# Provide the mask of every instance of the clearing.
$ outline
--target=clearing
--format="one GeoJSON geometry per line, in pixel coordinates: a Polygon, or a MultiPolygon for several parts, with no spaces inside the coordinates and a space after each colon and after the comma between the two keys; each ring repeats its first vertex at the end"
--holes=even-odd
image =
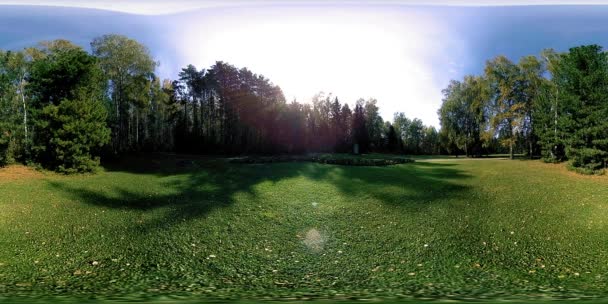
{"type": "Polygon", "coordinates": [[[533,161],[496,159],[477,160],[423,158],[413,163],[382,167],[356,167],[309,163],[231,164],[224,159],[156,157],[109,167],[97,175],[65,176],[35,172],[23,167],[0,170],[0,294],[6,297],[27,296],[111,297],[140,298],[168,295],[190,298],[279,298],[290,299],[321,298],[348,299],[390,298],[491,299],[604,298],[608,290],[608,178],[575,175],[559,166],[533,161]]]}

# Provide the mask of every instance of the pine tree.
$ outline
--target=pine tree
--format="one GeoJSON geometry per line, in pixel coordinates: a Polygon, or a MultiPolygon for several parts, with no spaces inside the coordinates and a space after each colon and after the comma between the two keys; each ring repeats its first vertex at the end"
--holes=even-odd
{"type": "Polygon", "coordinates": [[[608,60],[607,53],[603,52],[599,45],[590,45],[572,48],[569,52],[563,55],[552,81],[560,88],[559,102],[563,107],[565,114],[558,127],[565,133],[566,152],[572,167],[577,168],[583,172],[590,173],[605,169],[608,165],[608,108],[608,60]]]}
{"type": "Polygon", "coordinates": [[[95,58],[79,48],[51,48],[43,58],[34,61],[31,72],[30,81],[30,89],[35,100],[35,127],[33,151],[35,160],[46,167],[67,173],[93,171],[99,163],[99,158],[95,155],[99,148],[108,142],[110,138],[110,132],[106,125],[106,110],[103,103],[104,91],[102,73],[95,58]]]}

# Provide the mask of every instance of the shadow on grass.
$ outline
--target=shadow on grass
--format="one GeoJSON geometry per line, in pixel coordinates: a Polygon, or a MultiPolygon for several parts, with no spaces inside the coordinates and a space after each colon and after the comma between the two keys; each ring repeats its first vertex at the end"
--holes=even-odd
{"type": "MultiPolygon", "coordinates": [[[[306,163],[256,164],[230,164],[223,158],[193,158],[182,156],[164,156],[134,159],[120,164],[106,165],[106,170],[110,172],[123,172],[159,178],[159,186],[163,193],[156,193],[149,189],[143,189],[134,185],[114,186],[102,188],[95,185],[76,186],[68,181],[47,181],[51,186],[76,200],[92,205],[119,209],[147,211],[163,209],[162,213],[139,228],[152,230],[203,217],[213,209],[225,207],[235,203],[235,194],[242,193],[249,195],[254,202],[257,198],[255,186],[263,182],[276,182],[294,177],[301,176],[317,181],[332,184],[354,204],[358,203],[361,197],[372,197],[387,204],[418,210],[433,204],[439,199],[464,194],[468,187],[456,181],[470,177],[454,164],[435,163],[420,161],[411,164],[383,167],[353,167],[306,163]]],[[[290,190],[277,187],[275,191],[280,192],[290,190]]]]}
{"type": "Polygon", "coordinates": [[[419,211],[436,204],[441,199],[466,195],[469,186],[461,182],[470,176],[457,167],[459,165],[448,163],[437,163],[418,161],[414,163],[396,166],[363,168],[356,167],[336,168],[338,172],[324,178],[329,182],[333,183],[339,190],[350,198],[356,203],[359,197],[370,196],[386,204],[409,209],[411,211],[419,211]]]}

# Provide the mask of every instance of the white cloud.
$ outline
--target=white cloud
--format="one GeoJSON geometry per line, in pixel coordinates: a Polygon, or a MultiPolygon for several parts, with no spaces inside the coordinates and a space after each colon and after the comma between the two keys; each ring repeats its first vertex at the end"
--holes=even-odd
{"type": "Polygon", "coordinates": [[[408,5],[443,6],[506,6],[529,5],[597,5],[608,4],[608,0],[583,0],[579,1],[567,0],[446,0],[378,0],[374,1],[366,0],[351,0],[333,1],[311,0],[307,1],[301,0],[284,1],[276,0],[198,0],[125,0],[121,1],[109,0],[0,0],[0,5],[33,5],[90,8],[121,12],[134,14],[155,15],[171,14],[199,9],[223,7],[237,7],[263,5],[329,5],[351,5],[355,4],[366,5],[393,5],[397,4],[408,5]]]}

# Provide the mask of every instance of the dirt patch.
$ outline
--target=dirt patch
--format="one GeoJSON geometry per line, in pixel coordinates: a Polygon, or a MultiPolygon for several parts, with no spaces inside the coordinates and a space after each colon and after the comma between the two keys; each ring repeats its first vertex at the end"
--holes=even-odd
{"type": "Polygon", "coordinates": [[[11,165],[9,166],[0,168],[0,182],[7,181],[23,180],[38,179],[44,176],[42,173],[35,170],[26,166],[20,165],[11,165]]]}

